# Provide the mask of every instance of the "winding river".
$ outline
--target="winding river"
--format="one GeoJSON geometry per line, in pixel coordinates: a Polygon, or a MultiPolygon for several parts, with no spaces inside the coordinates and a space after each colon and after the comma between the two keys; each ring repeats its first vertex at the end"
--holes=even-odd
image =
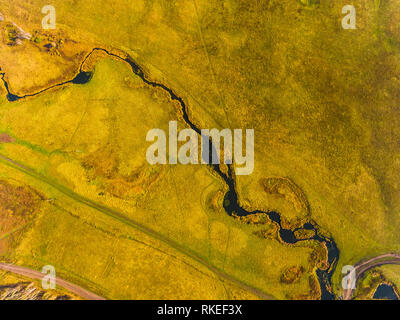
{"type": "MultiPolygon", "coordinates": [[[[321,300],[331,300],[336,298],[332,291],[331,279],[336,267],[339,257],[339,251],[333,239],[325,237],[319,233],[318,227],[315,223],[307,222],[302,227],[291,230],[282,227],[280,214],[274,211],[267,212],[258,210],[252,211],[248,211],[240,206],[235,186],[235,180],[232,171],[232,166],[227,164],[227,173],[223,172],[218,164],[212,164],[208,160],[209,165],[215,173],[221,177],[228,187],[228,190],[224,197],[223,205],[226,212],[229,216],[245,216],[262,213],[266,214],[279,228],[279,235],[282,241],[287,244],[295,244],[301,241],[313,240],[325,245],[327,249],[327,255],[328,267],[325,269],[317,269],[316,273],[321,290],[321,300]],[[295,232],[301,230],[311,230],[315,232],[311,237],[299,239],[296,237],[295,232]]],[[[9,86],[5,78],[5,72],[0,72],[1,79],[7,92],[7,97],[8,101],[12,102],[29,97],[35,96],[51,89],[69,84],[84,84],[90,81],[92,77],[92,72],[83,71],[83,67],[88,58],[95,52],[99,51],[117,59],[124,61],[129,64],[134,74],[140,77],[143,82],[153,87],[159,88],[167,92],[170,96],[171,100],[177,101],[180,105],[184,120],[189,127],[194,130],[197,134],[201,135],[201,131],[190,119],[187,112],[187,107],[183,99],[175,94],[173,90],[162,84],[147,79],[143,71],[130,57],[124,58],[105,49],[101,48],[94,48],[84,59],[80,65],[78,74],[71,80],[62,82],[49,87],[32,94],[21,96],[16,95],[10,92],[9,86]]],[[[215,150],[211,139],[207,137],[211,152],[210,157],[215,150]]]]}

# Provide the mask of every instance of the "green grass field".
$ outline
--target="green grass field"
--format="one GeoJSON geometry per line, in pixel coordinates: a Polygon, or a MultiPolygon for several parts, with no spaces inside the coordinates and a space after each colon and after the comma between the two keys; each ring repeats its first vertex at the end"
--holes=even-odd
{"type": "MultiPolygon", "coordinates": [[[[342,267],[382,253],[400,250],[399,150],[400,130],[399,98],[400,6],[397,0],[357,1],[357,30],[343,30],[341,9],[347,2],[289,0],[253,1],[228,0],[224,1],[98,1],[90,0],[69,2],[54,0],[52,4],[57,9],[57,29],[48,33],[66,40],[59,56],[52,56],[30,42],[16,48],[0,47],[0,64],[15,94],[27,93],[73,77],[83,56],[95,46],[127,53],[142,67],[148,77],[171,88],[186,102],[190,118],[199,128],[253,128],[255,132],[255,168],[252,175],[235,177],[240,203],[249,210],[277,210],[289,228],[308,220],[314,221],[324,235],[333,237],[340,251],[340,259],[332,280],[335,293],[341,292],[342,267]],[[276,192],[266,192],[265,179],[285,181],[296,188],[282,187],[276,192]]],[[[86,67],[95,69],[93,79],[86,85],[69,85],[26,100],[8,103],[4,89],[0,99],[0,129],[15,140],[11,143],[0,143],[0,153],[22,164],[72,192],[113,209],[172,240],[224,273],[277,298],[314,298],[315,268],[319,262],[312,259],[322,249],[313,242],[292,246],[281,244],[273,230],[267,239],[257,236],[261,229],[270,228],[269,221],[263,226],[242,223],[227,216],[222,207],[226,185],[205,166],[149,166],[145,158],[147,131],[152,128],[167,129],[169,120],[178,120],[180,129],[186,127],[178,106],[161,90],[144,85],[125,63],[99,56],[86,67]],[[303,268],[305,272],[292,284],[282,283],[282,274],[303,268]]],[[[3,258],[38,268],[44,261],[60,268],[64,278],[73,280],[111,298],[191,298],[227,298],[223,286],[209,269],[192,275],[188,266],[155,257],[155,250],[135,248],[129,236],[158,242],[112,218],[78,203],[41,181],[4,165],[0,177],[31,187],[49,198],[55,197],[59,210],[48,204],[41,208],[33,226],[24,232],[14,253],[3,258]],[[154,263],[173,268],[171,275],[180,286],[173,291],[153,267],[154,263]],[[209,283],[198,291],[192,291],[200,279],[209,283]],[[117,238],[113,228],[119,228],[126,238],[117,238]]],[[[29,32],[41,28],[41,1],[0,1],[0,12],[29,32]]],[[[231,285],[228,297],[253,297],[249,292],[231,285]]],[[[397,283],[396,272],[386,272],[385,277],[397,283]]],[[[186,263],[199,266],[189,257],[186,263]]]]}

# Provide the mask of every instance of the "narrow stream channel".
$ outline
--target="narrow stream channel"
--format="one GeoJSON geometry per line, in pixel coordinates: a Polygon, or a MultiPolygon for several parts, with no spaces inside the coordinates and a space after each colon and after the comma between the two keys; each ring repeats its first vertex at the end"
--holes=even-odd
{"type": "Polygon", "coordinates": [[[373,299],[377,299],[394,300],[399,300],[394,288],[391,285],[383,283],[378,286],[373,296],[373,299]]]}
{"type": "MultiPolygon", "coordinates": [[[[282,241],[288,244],[295,244],[301,241],[314,240],[320,243],[324,243],[328,252],[328,268],[325,270],[317,269],[316,273],[321,290],[321,300],[331,300],[336,298],[332,292],[331,279],[336,267],[339,256],[339,251],[336,244],[332,238],[327,238],[319,234],[318,227],[310,222],[306,223],[301,227],[293,230],[285,229],[282,227],[280,214],[274,211],[266,212],[258,210],[252,211],[248,211],[242,208],[239,204],[238,197],[235,186],[235,180],[232,173],[232,165],[227,165],[228,170],[227,174],[223,172],[218,164],[212,164],[208,160],[209,165],[224,181],[228,185],[228,190],[224,197],[223,206],[228,215],[245,216],[262,213],[267,214],[271,221],[277,224],[279,228],[279,234],[282,241]],[[302,239],[298,239],[294,233],[299,230],[314,230],[314,235],[308,238],[302,239]]],[[[189,118],[186,105],[181,97],[177,96],[171,89],[162,84],[148,80],[139,66],[129,58],[124,58],[112,53],[105,49],[101,48],[94,48],[85,58],[82,62],[79,69],[79,73],[71,80],[60,83],[44,89],[36,93],[19,96],[15,95],[10,92],[8,83],[5,79],[5,73],[0,73],[1,79],[7,92],[7,97],[8,101],[13,102],[23,98],[35,96],[56,87],[62,86],[69,83],[76,84],[84,84],[90,81],[92,77],[92,72],[87,72],[83,71],[83,67],[87,59],[96,51],[102,51],[108,55],[127,62],[131,67],[133,73],[140,77],[143,82],[153,87],[160,88],[169,93],[171,100],[175,100],[180,104],[184,120],[197,134],[201,135],[201,131],[189,118]]],[[[207,137],[210,148],[210,159],[215,150],[211,139],[207,137]]]]}

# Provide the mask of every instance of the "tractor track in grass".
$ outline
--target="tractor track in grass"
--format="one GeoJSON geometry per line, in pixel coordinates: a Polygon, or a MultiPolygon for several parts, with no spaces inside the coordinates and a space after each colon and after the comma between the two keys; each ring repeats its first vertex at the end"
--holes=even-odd
{"type": "MultiPolygon", "coordinates": [[[[90,300],[104,300],[106,299],[77,285],[63,279],[56,277],[56,286],[59,286],[85,299],[90,300]]],[[[2,270],[13,273],[21,275],[28,278],[33,279],[41,280],[47,275],[36,270],[15,265],[12,264],[0,263],[0,270],[2,270]]]]}
{"type": "Polygon", "coordinates": [[[0,155],[0,163],[4,164],[20,171],[50,186],[73,200],[96,210],[144,233],[149,236],[158,240],[164,243],[202,265],[208,269],[217,276],[233,283],[244,289],[253,293],[263,299],[271,300],[275,299],[274,297],[265,293],[260,290],[249,285],[223,272],[210,264],[189,249],[185,248],[178,243],[143,225],[127,217],[123,214],[111,208],[109,208],[90,199],[84,197],[48,178],[38,173],[34,170],[7,157],[1,154],[0,155]]]}

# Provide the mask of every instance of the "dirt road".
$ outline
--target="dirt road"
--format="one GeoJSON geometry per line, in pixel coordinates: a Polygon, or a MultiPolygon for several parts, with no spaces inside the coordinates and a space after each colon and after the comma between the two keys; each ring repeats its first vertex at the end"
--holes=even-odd
{"type": "MultiPolygon", "coordinates": [[[[357,280],[367,271],[371,269],[382,265],[393,264],[400,264],[400,254],[390,253],[381,255],[375,257],[363,262],[360,262],[354,266],[353,272],[355,277],[355,283],[357,283],[357,280]]],[[[353,295],[354,291],[353,289],[345,289],[343,296],[343,300],[351,300],[353,295]]],[[[349,276],[347,282],[349,288],[352,276],[349,276]]]]}
{"type": "Polygon", "coordinates": [[[243,289],[251,292],[263,299],[272,300],[276,299],[272,296],[267,294],[262,291],[247,284],[241,281],[213,266],[193,252],[185,248],[177,242],[168,238],[154,230],[125,216],[123,213],[105,206],[90,199],[84,197],[69,189],[53,180],[46,177],[37,172],[33,169],[21,164],[14,160],[0,154],[0,162],[4,164],[20,171],[52,187],[66,196],[74,200],[98,211],[142,232],[147,235],[162,242],[204,266],[218,277],[226,280],[237,285],[243,289]]]}
{"type": "MultiPolygon", "coordinates": [[[[56,286],[59,286],[85,299],[90,300],[105,300],[104,298],[97,295],[74,284],[62,279],[57,277],[56,280],[56,286]]],[[[37,279],[42,280],[45,274],[35,270],[10,264],[0,263],[0,269],[24,276],[33,279],[37,279]]]]}

